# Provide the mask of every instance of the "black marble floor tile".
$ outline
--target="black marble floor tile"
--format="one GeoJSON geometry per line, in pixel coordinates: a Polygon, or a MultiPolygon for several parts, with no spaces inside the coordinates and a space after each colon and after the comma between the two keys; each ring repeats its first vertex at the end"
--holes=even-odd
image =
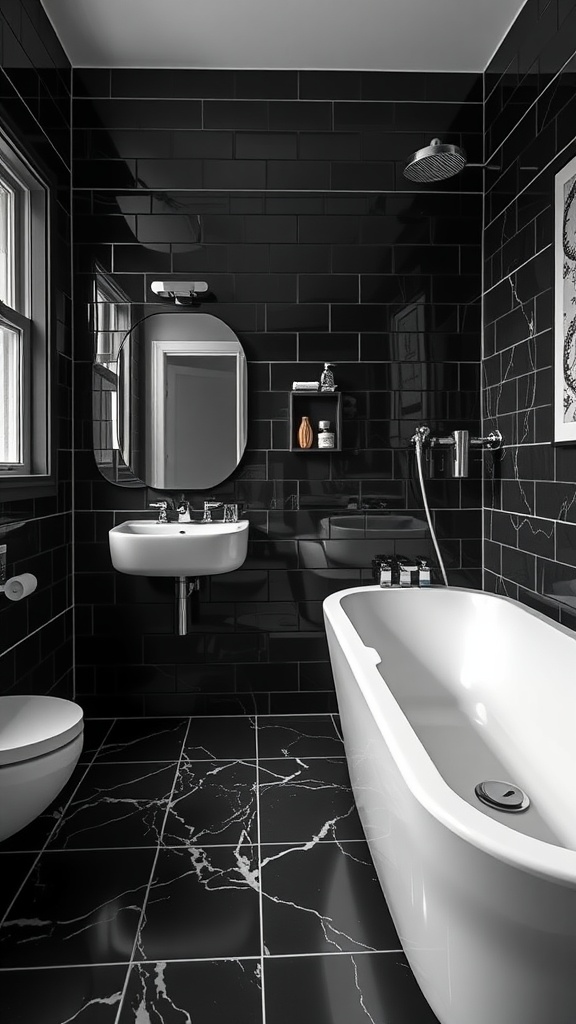
{"type": "Polygon", "coordinates": [[[401,946],[380,887],[367,845],[363,843],[318,843],[306,848],[282,849],[276,846],[262,846],[261,870],[263,901],[263,931],[265,952],[271,955],[302,953],[319,953],[372,950],[377,951],[399,950],[401,946]]]}
{"type": "Polygon", "coordinates": [[[0,851],[8,850],[35,851],[40,852],[60,820],[69,801],[86,771],[86,765],[78,764],[71,777],[55,799],[44,812],[23,829],[11,836],[0,844],[0,851]]]}
{"type": "Polygon", "coordinates": [[[4,967],[31,967],[96,963],[129,962],[153,862],[154,851],[150,850],[44,851],[0,929],[0,961],[4,967]]]}
{"type": "Polygon", "coordinates": [[[254,719],[247,716],[238,716],[208,717],[192,718],[184,748],[183,757],[195,761],[207,759],[223,760],[228,759],[254,759],[256,755],[256,732],[254,719]]]}
{"type": "Polygon", "coordinates": [[[263,716],[258,719],[258,754],[259,758],[274,757],[319,757],[344,756],[344,751],[338,715],[323,715],[315,716],[302,716],[263,716]]]}
{"type": "Polygon", "coordinates": [[[28,854],[1,852],[0,857],[0,919],[1,921],[20,886],[25,878],[34,861],[34,854],[28,854]]]}
{"type": "Polygon", "coordinates": [[[192,963],[153,963],[137,964],[132,967],[129,981],[118,1024],[185,1024],[193,1022],[197,1024],[258,1024],[262,1021],[260,959],[225,961],[208,961],[192,963]]]}
{"type": "Polygon", "coordinates": [[[257,844],[257,815],[256,764],[243,761],[181,762],[172,799],[167,817],[163,840],[164,846],[174,846],[183,844],[208,845],[231,844],[257,844]]]}
{"type": "Polygon", "coordinates": [[[258,956],[260,952],[259,900],[256,849],[247,846],[200,848],[192,846],[184,848],[160,850],[136,951],[136,960],[215,958],[258,956]]]}
{"type": "Polygon", "coordinates": [[[303,758],[269,759],[259,761],[261,842],[298,843],[320,839],[333,840],[364,839],[364,834],[355,806],[345,758],[320,758],[307,760],[303,758]]]}
{"type": "Polygon", "coordinates": [[[115,764],[94,764],[88,770],[50,839],[49,848],[88,849],[123,847],[157,846],[168,807],[177,766],[160,762],[130,762],[115,764]]]}
{"type": "Polygon", "coordinates": [[[115,966],[58,968],[21,971],[0,971],[0,984],[2,988],[2,1019],[8,1024],[90,1024],[115,1024],[128,965],[115,966]]]}
{"type": "Polygon", "coordinates": [[[165,718],[155,719],[146,718],[144,719],[122,719],[116,720],[109,734],[97,753],[97,762],[154,761],[178,761],[187,729],[188,719],[165,718]]]}
{"type": "Polygon", "coordinates": [[[108,733],[113,723],[113,719],[84,719],[84,742],[82,751],[79,759],[80,763],[90,762],[108,733]]]}
{"type": "Polygon", "coordinates": [[[264,972],[266,1012],[266,1024],[293,1024],[298,1021],[316,1024],[439,1024],[420,991],[404,956],[396,953],[370,953],[366,954],[265,959],[264,972]]]}

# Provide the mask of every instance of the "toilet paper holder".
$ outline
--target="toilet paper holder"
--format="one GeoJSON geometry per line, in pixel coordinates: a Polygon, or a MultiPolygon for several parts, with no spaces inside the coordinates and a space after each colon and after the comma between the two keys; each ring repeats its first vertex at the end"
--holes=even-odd
{"type": "Polygon", "coordinates": [[[31,573],[25,573],[9,578],[4,584],[0,585],[0,592],[4,592],[7,599],[11,601],[19,601],[33,593],[37,587],[37,578],[31,573]]]}

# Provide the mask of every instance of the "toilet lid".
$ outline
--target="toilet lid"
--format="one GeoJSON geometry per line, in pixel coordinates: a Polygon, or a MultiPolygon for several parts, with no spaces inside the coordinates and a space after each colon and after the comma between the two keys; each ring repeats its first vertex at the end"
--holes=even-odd
{"type": "Polygon", "coordinates": [[[25,695],[26,696],[0,696],[0,765],[11,764],[36,757],[64,746],[81,733],[83,728],[83,712],[80,706],[71,701],[56,697],[25,695]]]}

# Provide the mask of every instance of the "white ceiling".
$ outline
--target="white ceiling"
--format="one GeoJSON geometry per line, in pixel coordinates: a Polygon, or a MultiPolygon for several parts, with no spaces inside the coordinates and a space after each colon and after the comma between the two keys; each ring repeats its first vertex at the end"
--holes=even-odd
{"type": "Polygon", "coordinates": [[[483,71],[526,0],[202,0],[41,0],[74,67],[247,68],[354,69],[434,71],[483,71]]]}

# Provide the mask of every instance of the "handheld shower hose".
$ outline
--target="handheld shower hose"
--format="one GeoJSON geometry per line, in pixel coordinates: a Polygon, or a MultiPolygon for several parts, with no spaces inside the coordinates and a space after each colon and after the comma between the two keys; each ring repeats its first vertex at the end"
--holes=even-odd
{"type": "Polygon", "coordinates": [[[422,458],[424,443],[430,432],[429,428],[422,426],[417,428],[415,433],[411,440],[414,445],[420,486],[426,516],[439,566],[441,570],[444,584],[448,586],[448,580],[442,556],[438,544],[428,504],[425,487],[422,466],[422,458]]]}

